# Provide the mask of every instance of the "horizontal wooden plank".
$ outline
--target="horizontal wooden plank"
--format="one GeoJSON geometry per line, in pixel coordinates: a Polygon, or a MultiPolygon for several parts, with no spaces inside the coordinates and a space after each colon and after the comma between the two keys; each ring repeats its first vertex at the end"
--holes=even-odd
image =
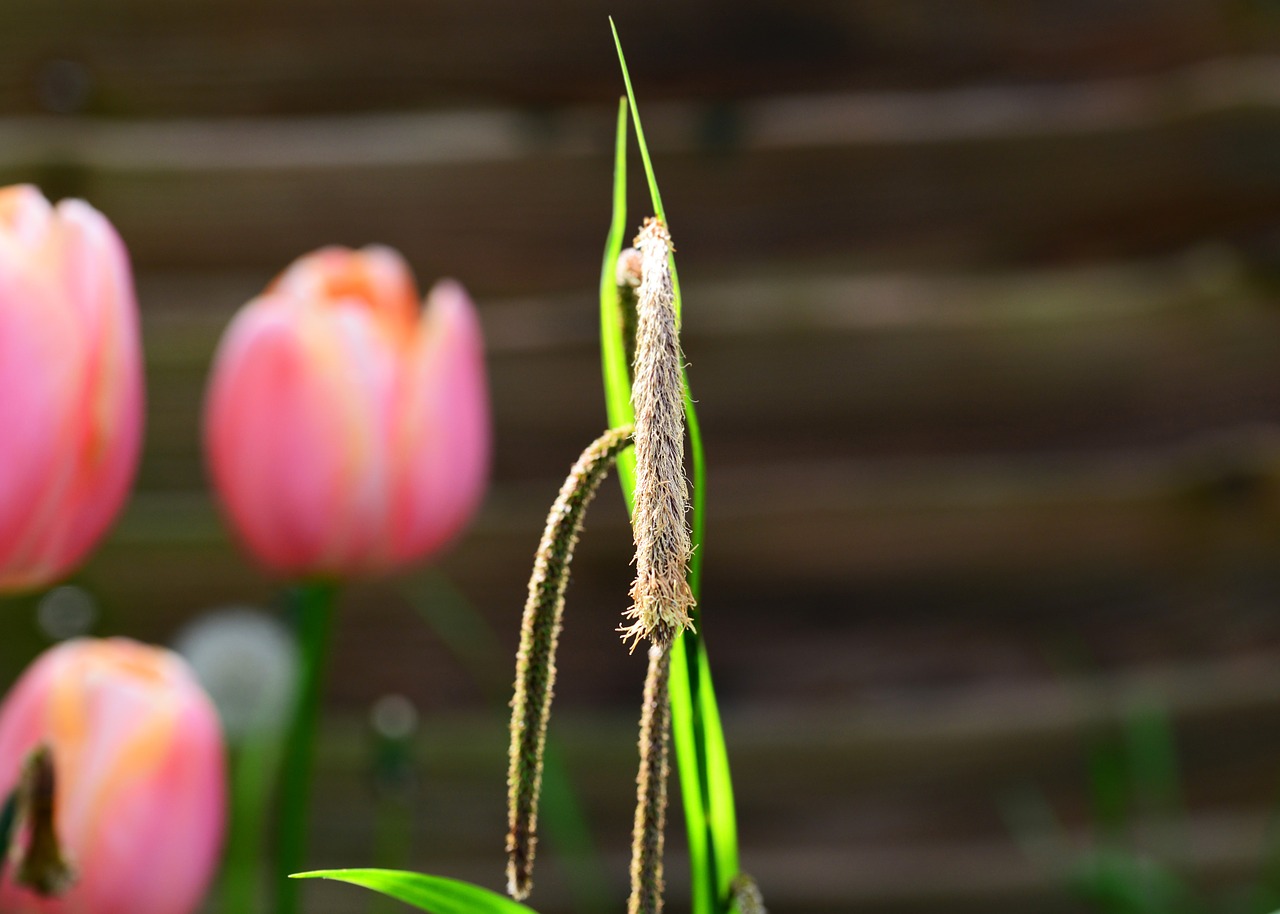
{"type": "MultiPolygon", "coordinates": [[[[688,279],[685,345],[711,451],[719,468],[867,457],[966,455],[1172,447],[1280,419],[1280,318],[1239,257],[1209,248],[1166,260],[1084,269],[987,275],[838,274],[752,275],[717,281],[688,279]]],[[[488,340],[497,443],[495,474],[501,480],[554,479],[603,422],[593,296],[587,289],[558,295],[479,298],[488,340]]],[[[202,485],[199,420],[205,377],[218,335],[235,308],[265,283],[267,274],[142,274],[140,287],[149,360],[149,437],[140,484],[142,490],[190,490],[202,485]]]]}
{"type": "MultiPolygon", "coordinates": [[[[1027,264],[1170,251],[1206,240],[1258,237],[1269,230],[1280,207],[1280,183],[1266,150],[1280,145],[1274,60],[1141,81],[988,92],[957,90],[925,96],[867,95],[758,99],[742,107],[736,142],[713,149],[701,141],[697,106],[679,103],[645,109],[679,247],[691,268],[723,275],[750,263],[823,270],[839,265],[1027,264]]],[[[275,120],[108,121],[19,118],[0,119],[0,181],[35,180],[54,195],[82,194],[116,221],[142,267],[275,270],[306,249],[329,243],[383,241],[405,249],[427,272],[456,274],[482,292],[524,293],[586,286],[593,281],[609,201],[611,107],[568,112],[541,130],[512,110],[275,120]]],[[[637,199],[634,222],[646,211],[637,199]]]]}
{"type": "MultiPolygon", "coordinates": [[[[1243,437],[1202,447],[1149,452],[824,461],[712,465],[709,481],[705,629],[714,640],[730,699],[829,702],[884,682],[934,677],[982,680],[996,669],[1034,669],[1045,641],[1080,639],[1114,664],[1180,651],[1191,626],[1197,657],[1280,640],[1280,629],[1258,615],[1280,592],[1275,554],[1279,452],[1275,437],[1243,437]],[[1195,610],[1208,602],[1216,607],[1212,630],[1200,631],[1195,610]],[[849,643],[864,644],[861,662],[850,663],[849,643]],[[787,669],[785,686],[761,670],[787,669]]],[[[269,602],[275,589],[234,547],[203,492],[137,493],[121,523],[79,577],[102,601],[105,629],[164,639],[196,609],[226,602],[269,602]]],[[[476,701],[482,694],[441,651],[398,586],[358,588],[340,636],[346,653],[338,694],[346,702],[388,690],[411,690],[431,708],[476,701]]],[[[631,541],[618,500],[607,491],[593,510],[576,560],[562,694],[590,702],[607,702],[637,686],[642,669],[610,666],[618,645],[614,630],[629,585],[631,541]]],[[[498,479],[475,526],[440,566],[511,651],[533,550],[559,478],[498,479]]],[[[34,630],[5,649],[19,651],[36,636],[34,630]]]]}
{"type": "MultiPolygon", "coordinates": [[[[1244,438],[1234,447],[1224,440],[1211,448],[1170,453],[809,462],[712,469],[708,484],[708,509],[722,562],[751,575],[755,583],[796,579],[847,584],[864,576],[897,578],[931,570],[934,574],[1090,567],[1172,570],[1194,546],[1238,538],[1266,556],[1267,535],[1277,520],[1270,496],[1277,485],[1277,442],[1244,438]]],[[[495,485],[488,510],[454,566],[477,576],[499,555],[517,559],[515,576],[523,574],[523,554],[533,546],[557,484],[549,479],[495,485]]],[[[139,492],[112,541],[113,549],[132,553],[166,545],[196,547],[196,553],[221,544],[222,533],[204,496],[185,493],[139,492]]],[[[601,528],[617,530],[624,520],[612,512],[601,528]]],[[[604,554],[614,558],[628,546],[624,538],[604,554]]]]}
{"type": "MultiPolygon", "coordinates": [[[[177,4],[154,0],[69,0],[55,7],[38,0],[9,0],[0,12],[0,111],[80,110],[123,115],[262,114],[500,102],[542,107],[618,94],[620,86],[604,11],[588,0],[530,7],[515,0],[477,6],[458,1],[426,4],[412,0],[286,0],[265,4],[242,0],[199,0],[177,4]]],[[[762,0],[744,5],[661,1],[614,11],[646,98],[695,94],[723,100],[772,91],[841,90],[872,86],[918,87],[958,82],[1042,80],[1139,73],[1280,44],[1280,24],[1268,11],[1219,0],[1132,0],[1126,3],[919,2],[904,6],[867,0],[762,0]]]]}

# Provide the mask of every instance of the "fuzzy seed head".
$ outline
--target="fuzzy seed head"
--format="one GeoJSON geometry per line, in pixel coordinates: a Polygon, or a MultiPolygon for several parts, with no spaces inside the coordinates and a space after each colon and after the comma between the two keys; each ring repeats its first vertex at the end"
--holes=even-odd
{"type": "Polygon", "coordinates": [[[517,657],[510,735],[508,783],[508,892],[515,900],[522,900],[530,894],[537,841],[537,822],[547,729],[556,674],[555,661],[574,549],[582,530],[586,510],[618,455],[631,441],[631,427],[608,430],[586,449],[570,471],[551,510],[535,557],[522,624],[521,639],[517,657]]]}
{"type": "Polygon", "coordinates": [[[692,545],[688,522],[689,497],[684,468],[684,405],[682,381],[682,358],[678,339],[669,256],[674,249],[668,232],[661,219],[648,219],[634,243],[641,256],[642,279],[637,295],[637,324],[632,393],[636,471],[635,498],[632,522],[636,551],[636,578],[631,590],[632,606],[625,615],[631,622],[621,630],[633,648],[643,638],[663,646],[692,625],[693,596],[687,578],[692,545]]]}

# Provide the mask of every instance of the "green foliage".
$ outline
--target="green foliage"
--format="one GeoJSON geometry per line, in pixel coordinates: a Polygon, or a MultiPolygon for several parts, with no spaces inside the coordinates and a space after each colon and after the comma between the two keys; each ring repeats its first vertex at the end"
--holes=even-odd
{"type": "MultiPolygon", "coordinates": [[[[738,872],[736,814],[727,754],[698,612],[694,611],[696,630],[687,632],[673,644],[670,689],[672,725],[688,837],[694,914],[722,914],[730,908],[730,884],[738,872]]],[[[670,225],[663,208],[623,52],[615,26],[614,37],[628,96],[620,104],[615,152],[615,175],[611,227],[606,244],[601,281],[601,342],[608,423],[614,427],[632,423],[630,376],[624,342],[615,267],[626,227],[626,109],[630,108],[655,214],[670,225]]],[[[705,460],[700,430],[686,374],[684,378],[685,407],[691,454],[692,510],[690,518],[694,551],[688,578],[695,597],[699,599],[703,545],[705,488],[705,460]]],[[[619,460],[619,476],[628,506],[632,506],[634,478],[630,466],[619,460]]],[[[675,263],[671,263],[677,318],[683,305],[675,263]]]]}
{"type": "MultiPolygon", "coordinates": [[[[627,181],[626,150],[628,107],[626,99],[620,99],[617,119],[615,149],[615,166],[611,224],[605,247],[600,282],[601,357],[609,427],[616,428],[634,425],[634,417],[630,400],[630,373],[623,329],[622,304],[616,280],[615,266],[625,243],[626,230],[626,185],[627,181]]],[[[635,479],[635,463],[634,450],[629,448],[619,455],[616,462],[616,471],[630,510],[635,479]]]]}
{"type": "Polygon", "coordinates": [[[1142,854],[1117,847],[1094,852],[1079,859],[1069,870],[1067,882],[1072,894],[1089,903],[1098,910],[1112,914],[1204,914],[1205,909],[1190,887],[1168,867],[1142,854]]]}
{"type": "MultiPolygon", "coordinates": [[[[309,821],[309,799],[314,763],[314,749],[321,711],[323,679],[338,594],[338,585],[323,581],[310,581],[298,585],[294,593],[291,607],[301,652],[297,696],[288,739],[285,746],[284,775],[280,787],[280,821],[277,833],[277,872],[288,873],[300,867],[305,859],[309,821]]],[[[279,879],[276,888],[276,914],[294,914],[298,909],[297,887],[287,879],[279,879]]]]}
{"type": "Polygon", "coordinates": [[[1278,855],[1273,847],[1264,852],[1262,880],[1254,889],[1239,885],[1231,891],[1206,890],[1193,884],[1177,869],[1193,839],[1183,803],[1176,742],[1171,720],[1159,702],[1149,697],[1133,705],[1119,720],[1098,724],[1091,736],[1087,762],[1094,819],[1087,848],[1082,851],[1053,813],[1045,796],[1034,790],[1009,798],[1005,808],[1015,835],[1031,857],[1060,876],[1069,894],[1100,914],[1258,914],[1275,908],[1276,898],[1271,870],[1278,855]]]}
{"type": "Polygon", "coordinates": [[[340,881],[370,889],[432,914],[536,914],[534,910],[493,891],[461,881],[418,873],[371,868],[323,870],[293,874],[290,879],[319,878],[340,881]]]}

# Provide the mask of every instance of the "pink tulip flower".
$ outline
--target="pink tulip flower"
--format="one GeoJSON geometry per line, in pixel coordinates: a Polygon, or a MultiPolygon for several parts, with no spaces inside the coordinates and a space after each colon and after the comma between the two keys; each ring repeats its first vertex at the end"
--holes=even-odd
{"type": "Polygon", "coordinates": [[[81,200],[65,200],[54,207],[31,185],[0,188],[0,592],[44,586],[66,574],[78,564],[109,526],[125,499],[137,463],[142,429],[143,383],[137,304],[125,245],[105,217],[81,200]]]}
{"type": "Polygon", "coordinates": [[[454,536],[477,508],[488,475],[489,413],[481,331],[474,308],[462,287],[448,280],[434,286],[422,310],[411,271],[397,252],[381,246],[358,250],[326,248],[297,260],[259,297],[240,310],[221,341],[213,367],[205,413],[206,450],[213,479],[234,529],[263,564],[285,576],[345,577],[386,572],[426,557],[454,536]]]}
{"type": "Polygon", "coordinates": [[[0,910],[8,914],[189,914],[200,904],[217,862],[225,820],[225,761],[216,711],[183,660],[173,652],[124,639],[80,639],[64,642],[45,652],[27,669],[0,706],[0,791],[5,795],[15,787],[27,754],[41,743],[51,747],[55,776],[55,826],[59,842],[77,878],[67,894],[46,899],[12,882],[13,866],[8,866],[0,883],[0,910]]]}

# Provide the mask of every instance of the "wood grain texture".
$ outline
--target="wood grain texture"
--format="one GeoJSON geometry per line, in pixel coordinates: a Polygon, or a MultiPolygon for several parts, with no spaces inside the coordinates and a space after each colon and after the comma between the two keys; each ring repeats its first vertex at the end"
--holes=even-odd
{"type": "MultiPolygon", "coordinates": [[[[745,262],[773,261],[795,270],[854,263],[905,267],[1070,262],[1173,251],[1208,240],[1267,240],[1280,205],[1280,178],[1270,164],[1280,143],[1280,101],[1275,60],[1201,66],[1155,77],[1059,87],[760,98],[736,106],[734,130],[720,140],[706,133],[714,112],[701,102],[657,103],[645,112],[681,243],[695,269],[725,272],[745,262]]],[[[562,289],[594,275],[609,183],[611,115],[604,107],[566,110],[541,120],[512,109],[268,119],[145,120],[0,118],[0,181],[36,180],[53,196],[81,195],[112,215],[143,268],[279,268],[302,251],[325,243],[383,241],[405,249],[416,262],[462,276],[480,293],[562,289]]]]}
{"type": "Polygon", "coordinates": [[[9,0],[0,11],[0,111],[33,111],[61,106],[115,116],[290,113],[507,103],[543,107],[598,99],[601,91],[616,95],[618,82],[604,14],[613,12],[648,99],[690,95],[729,100],[763,92],[897,87],[917,88],[965,82],[1038,81],[1149,72],[1230,54],[1274,50],[1280,42],[1280,23],[1266,6],[1215,0],[1132,0],[1128,3],[1000,2],[777,0],[621,3],[607,10],[587,0],[531,5],[511,0],[483,4],[413,0],[193,0],[181,4],[155,0],[9,0]]]}

